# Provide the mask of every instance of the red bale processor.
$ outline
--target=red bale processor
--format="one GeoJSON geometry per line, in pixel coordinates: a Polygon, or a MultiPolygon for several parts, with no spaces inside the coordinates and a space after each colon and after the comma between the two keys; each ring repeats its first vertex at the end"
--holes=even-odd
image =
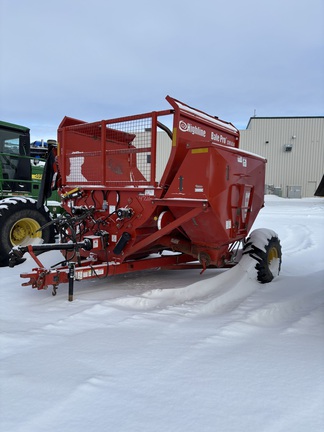
{"type": "Polygon", "coordinates": [[[48,159],[38,204],[42,204],[53,188],[60,193],[65,215],[53,220],[59,239],[58,243],[20,246],[10,251],[10,266],[22,262],[24,253],[29,252],[38,266],[29,273],[22,273],[21,277],[30,279],[24,284],[40,290],[52,285],[54,295],[60,283],[69,283],[69,299],[73,300],[73,281],[97,278],[152,268],[187,268],[230,267],[238,263],[242,251],[256,260],[257,278],[262,283],[271,281],[279,272],[281,260],[281,248],[277,235],[271,230],[257,230],[247,238],[253,223],[264,204],[264,189],[266,159],[239,149],[239,131],[231,124],[193,108],[167,95],[172,109],[90,123],[65,117],[58,128],[58,147],[48,159]],[[36,253],[61,249],[64,259],[57,267],[45,269],[36,253]]]}

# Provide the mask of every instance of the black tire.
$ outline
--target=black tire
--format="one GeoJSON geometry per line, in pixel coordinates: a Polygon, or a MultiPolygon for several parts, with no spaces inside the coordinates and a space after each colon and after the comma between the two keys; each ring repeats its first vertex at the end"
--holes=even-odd
{"type": "Polygon", "coordinates": [[[276,233],[270,230],[260,229],[252,232],[246,241],[243,250],[243,254],[248,254],[257,261],[255,268],[257,271],[257,280],[261,283],[269,283],[277,276],[278,276],[281,269],[282,259],[282,252],[280,242],[276,233]],[[260,247],[260,242],[263,237],[263,243],[260,247]]]}
{"type": "Polygon", "coordinates": [[[26,245],[34,243],[36,238],[42,238],[45,243],[53,243],[55,240],[55,233],[53,225],[46,226],[42,229],[39,229],[51,221],[51,217],[48,209],[44,207],[37,209],[37,201],[31,198],[19,197],[9,198],[0,201],[0,266],[7,266],[9,262],[9,253],[12,248],[21,244],[26,245]]]}

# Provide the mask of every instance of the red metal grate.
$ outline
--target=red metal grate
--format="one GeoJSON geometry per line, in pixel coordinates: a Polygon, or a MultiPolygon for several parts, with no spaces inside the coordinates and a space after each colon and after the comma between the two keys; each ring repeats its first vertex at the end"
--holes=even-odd
{"type": "Polygon", "coordinates": [[[151,130],[155,129],[153,115],[149,114],[141,118],[131,119],[111,120],[93,123],[82,123],[63,128],[63,134],[61,150],[62,156],[62,173],[65,178],[65,184],[69,186],[82,185],[89,187],[99,185],[103,185],[107,187],[122,186],[139,186],[154,182],[155,176],[155,143],[156,133],[151,130]]]}

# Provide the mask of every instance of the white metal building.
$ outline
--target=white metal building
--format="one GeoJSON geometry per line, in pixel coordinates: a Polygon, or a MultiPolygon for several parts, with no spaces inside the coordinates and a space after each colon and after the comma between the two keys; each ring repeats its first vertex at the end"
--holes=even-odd
{"type": "Polygon", "coordinates": [[[309,197],[314,196],[314,193],[324,174],[324,117],[251,117],[246,130],[241,130],[240,147],[245,150],[264,156],[267,160],[266,183],[266,192],[289,198],[309,197]]]}

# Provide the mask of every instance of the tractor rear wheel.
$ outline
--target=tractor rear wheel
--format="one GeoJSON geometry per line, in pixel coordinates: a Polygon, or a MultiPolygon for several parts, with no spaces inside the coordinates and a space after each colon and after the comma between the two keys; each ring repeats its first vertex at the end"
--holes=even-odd
{"type": "Polygon", "coordinates": [[[257,271],[257,280],[261,283],[267,283],[272,281],[280,272],[282,260],[282,252],[280,242],[277,235],[274,231],[266,229],[258,229],[253,231],[246,241],[243,250],[243,254],[248,254],[257,261],[255,268],[257,271]]]}
{"type": "Polygon", "coordinates": [[[55,234],[53,225],[41,228],[52,220],[48,209],[44,207],[39,209],[36,207],[37,203],[34,199],[22,197],[6,198],[0,202],[0,266],[6,266],[9,262],[9,253],[12,248],[19,245],[28,245],[37,242],[41,239],[46,243],[53,243],[55,240],[55,234]]]}

